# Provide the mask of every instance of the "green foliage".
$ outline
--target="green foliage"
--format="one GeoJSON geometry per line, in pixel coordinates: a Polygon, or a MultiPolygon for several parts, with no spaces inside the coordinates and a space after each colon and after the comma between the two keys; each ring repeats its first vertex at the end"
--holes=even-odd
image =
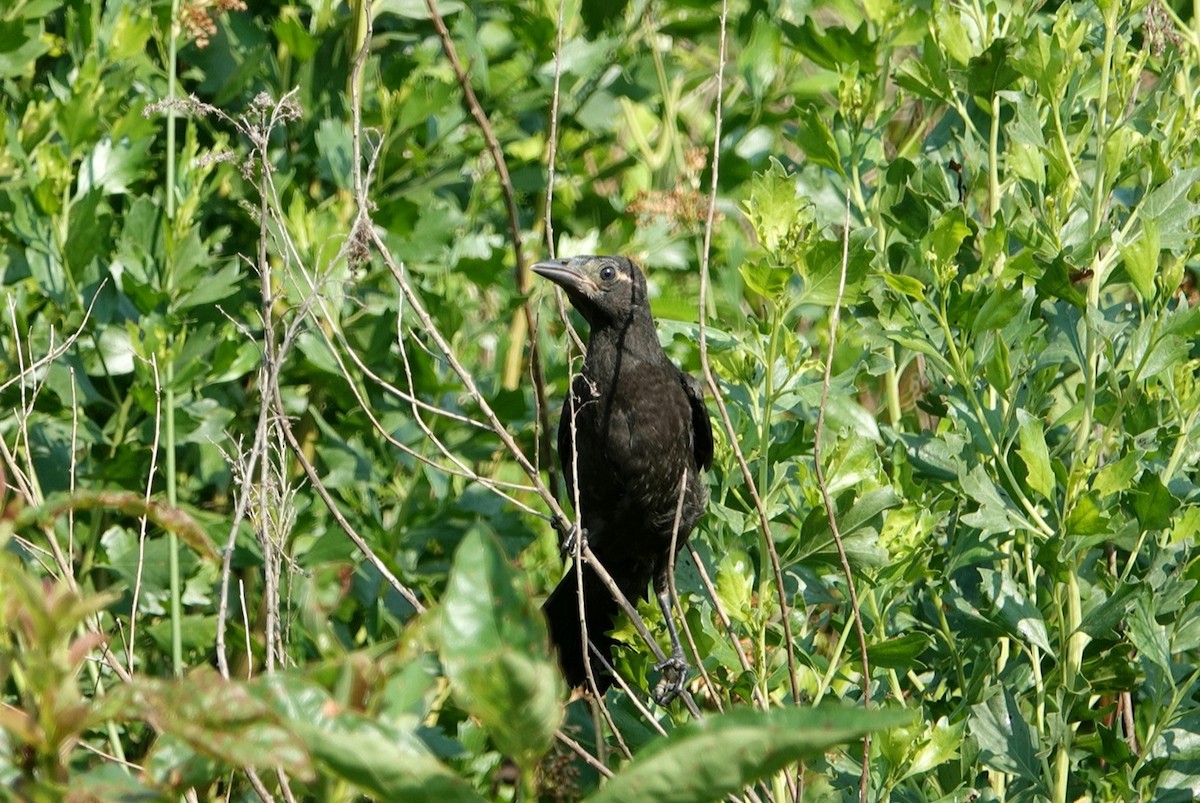
{"type": "MultiPolygon", "coordinates": [[[[557,3],[435,4],[507,169],[500,172],[426,3],[255,5],[187,1],[177,20],[170,3],[20,0],[0,12],[0,695],[0,781],[19,798],[245,798],[256,788],[301,799],[716,799],[751,786],[760,799],[843,800],[865,779],[870,800],[1176,800],[1200,794],[1193,744],[1198,739],[1200,467],[1198,248],[1200,25],[1180,3],[730,3],[723,86],[716,85],[721,8],[701,3],[565,4],[560,34],[557,3]],[[719,162],[703,334],[721,398],[711,504],[676,572],[702,720],[681,708],[641,710],[625,691],[565,704],[536,602],[563,572],[539,483],[553,484],[550,424],[576,358],[552,297],[520,271],[553,230],[557,253],[626,252],[645,265],[665,347],[689,371],[700,373],[698,289],[714,146],[719,162]],[[857,638],[843,551],[857,590],[866,656],[857,638]],[[819,458],[837,527],[832,526],[816,481],[819,458]]],[[[616,667],[642,702],[656,670],[634,627],[622,625],[616,667]]]]}

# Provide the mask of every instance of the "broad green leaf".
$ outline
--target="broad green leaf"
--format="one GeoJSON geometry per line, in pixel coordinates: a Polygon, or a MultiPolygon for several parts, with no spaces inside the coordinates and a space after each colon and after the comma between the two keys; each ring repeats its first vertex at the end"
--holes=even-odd
{"type": "Polygon", "coordinates": [[[309,756],[288,725],[269,705],[258,685],[227,681],[210,668],[200,668],[181,679],[163,680],[140,676],[113,689],[105,703],[107,710],[123,721],[147,721],[161,734],[169,734],[200,754],[216,759],[232,767],[281,768],[298,777],[313,778],[313,769],[309,756]]]}
{"type": "Polygon", "coordinates": [[[746,260],[738,268],[739,272],[750,290],[769,299],[777,299],[783,292],[792,276],[792,270],[768,263],[762,260],[746,260]]]}
{"type": "Polygon", "coordinates": [[[844,174],[837,141],[824,118],[814,107],[809,106],[800,110],[798,126],[795,133],[796,142],[803,148],[808,160],[833,170],[840,174],[844,174]]]}
{"type": "Polygon", "coordinates": [[[753,581],[754,571],[743,551],[734,550],[725,554],[718,565],[715,584],[718,598],[726,612],[734,621],[745,622],[751,619],[754,588],[753,581]]]}
{"type": "Polygon", "coordinates": [[[1107,506],[1101,503],[1099,495],[1095,491],[1091,491],[1078,498],[1067,517],[1066,528],[1067,534],[1074,536],[1100,535],[1112,532],[1113,526],[1107,506]]]}
{"type": "Polygon", "coordinates": [[[1133,508],[1139,524],[1145,530],[1165,529],[1171,525],[1171,515],[1179,507],[1179,502],[1153,472],[1147,471],[1139,481],[1133,494],[1133,508]]]}
{"type": "Polygon", "coordinates": [[[950,263],[954,260],[965,239],[972,234],[972,229],[960,207],[953,207],[935,221],[932,229],[925,239],[926,247],[931,250],[938,265],[950,263]]]}
{"type": "Polygon", "coordinates": [[[442,661],[458,702],[481,721],[502,752],[529,768],[547,751],[564,713],[559,702],[562,677],[550,659],[545,620],[533,606],[523,577],[510,566],[492,537],[474,527],[458,547],[443,600],[439,622],[442,661]]]}
{"type": "Polygon", "coordinates": [[[982,54],[971,59],[967,69],[968,77],[968,90],[978,98],[989,100],[997,93],[1007,88],[1019,78],[1019,74],[1010,62],[1010,51],[1013,46],[1010,40],[998,37],[982,54]]]}
{"type": "Polygon", "coordinates": [[[1102,497],[1108,496],[1126,490],[1129,486],[1139,471],[1141,454],[1135,451],[1127,454],[1119,460],[1110,463],[1101,468],[1092,484],[1092,488],[1102,497]]]}
{"type": "Polygon", "coordinates": [[[1170,532],[1170,538],[1173,543],[1186,542],[1200,537],[1200,507],[1190,506],[1179,516],[1175,520],[1170,532]]]}
{"type": "Polygon", "coordinates": [[[1047,652],[1052,652],[1045,623],[1041,613],[1013,578],[1003,571],[986,568],[979,569],[982,582],[981,589],[988,598],[1001,623],[1013,634],[1047,652]]]}
{"type": "Polygon", "coordinates": [[[1025,302],[1024,296],[1020,287],[1015,285],[1007,287],[999,286],[992,289],[987,295],[983,305],[972,324],[972,330],[977,334],[990,330],[1000,329],[1008,325],[1021,310],[1025,302]]]}
{"type": "Polygon", "coordinates": [[[474,803],[483,799],[468,784],[439,762],[426,745],[413,734],[348,710],[332,699],[323,688],[300,678],[276,675],[267,680],[273,706],[284,717],[323,774],[342,779],[364,792],[382,800],[443,801],[474,803]]]}
{"type": "MultiPolygon", "coordinates": [[[[905,671],[915,668],[915,661],[932,643],[932,638],[923,632],[911,632],[906,634],[868,645],[868,654],[872,668],[887,668],[905,671]]],[[[852,641],[849,645],[851,655],[858,656],[857,644],[852,641]]]]}
{"type": "MultiPolygon", "coordinates": [[[[841,241],[821,240],[812,244],[805,255],[803,268],[805,283],[801,297],[803,303],[831,306],[836,303],[839,284],[841,279],[843,248],[841,241]]],[[[845,284],[842,297],[843,305],[856,304],[860,297],[864,281],[869,272],[873,252],[870,248],[869,231],[857,230],[851,234],[847,258],[845,284]]]]}
{"type": "Polygon", "coordinates": [[[1041,764],[1037,757],[1040,747],[1033,742],[1033,735],[1025,716],[1011,690],[1006,688],[986,701],[972,705],[968,722],[970,732],[978,742],[984,764],[998,771],[1014,775],[1040,786],[1043,782],[1041,764]]]}
{"type": "Polygon", "coordinates": [[[765,171],[755,174],[749,183],[749,197],[744,206],[748,218],[762,247],[778,261],[784,261],[800,246],[811,223],[812,217],[806,203],[798,197],[795,180],[777,159],[772,156],[769,167],[765,171]]]}
{"type": "Polygon", "coordinates": [[[992,479],[981,465],[977,465],[961,478],[961,485],[964,492],[979,504],[979,509],[963,517],[963,521],[981,530],[985,534],[1010,533],[1016,529],[1034,529],[1017,507],[992,479]]]}
{"type": "Polygon", "coordinates": [[[966,726],[965,720],[951,725],[945,717],[941,717],[930,727],[928,738],[911,758],[905,777],[911,777],[925,773],[955,757],[961,747],[966,726]]]}
{"type": "Polygon", "coordinates": [[[620,801],[654,801],[658,803],[706,803],[731,794],[802,759],[820,756],[832,747],[856,739],[866,733],[912,722],[911,713],[892,710],[876,711],[830,706],[816,709],[782,708],[763,711],[746,709],[710,716],[699,722],[684,725],[640,752],[631,764],[607,782],[598,793],[587,799],[592,803],[616,803],[620,801]]]}
{"type": "Polygon", "coordinates": [[[105,138],[98,143],[81,164],[77,192],[80,198],[93,188],[98,188],[106,194],[128,194],[131,186],[141,175],[147,161],[147,152],[151,144],[151,138],[141,139],[135,142],[124,140],[114,144],[110,138],[105,138]]]}

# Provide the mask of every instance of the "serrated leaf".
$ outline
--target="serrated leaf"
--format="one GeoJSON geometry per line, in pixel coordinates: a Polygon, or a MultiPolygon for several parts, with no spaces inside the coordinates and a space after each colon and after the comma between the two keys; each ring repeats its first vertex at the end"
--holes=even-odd
{"type": "Polygon", "coordinates": [[[322,774],[336,777],[381,800],[475,803],[483,800],[470,786],[441,763],[416,735],[346,709],[331,698],[324,689],[304,679],[275,674],[264,681],[270,687],[273,707],[281,714],[320,767],[322,774]]]}
{"type": "Polygon", "coordinates": [[[1031,730],[1015,698],[1007,688],[987,701],[972,706],[969,721],[970,732],[976,738],[981,752],[980,756],[984,764],[998,771],[1014,775],[1036,784],[1042,785],[1041,768],[1031,730]]]}
{"type": "Polygon", "coordinates": [[[809,106],[800,110],[799,121],[794,137],[796,141],[804,151],[809,161],[828,168],[844,176],[837,141],[824,118],[815,107],[809,106]]]}
{"type": "Polygon", "coordinates": [[[1138,482],[1133,497],[1134,512],[1141,528],[1145,530],[1166,529],[1171,523],[1171,515],[1179,507],[1179,502],[1162,483],[1156,475],[1147,471],[1138,482]]]}
{"type": "Polygon", "coordinates": [[[1119,460],[1105,465],[1097,474],[1091,488],[1103,497],[1126,490],[1139,470],[1141,454],[1137,452],[1130,452],[1119,460]]]}
{"type": "Polygon", "coordinates": [[[981,579],[981,590],[988,598],[1001,623],[1015,636],[1048,652],[1052,652],[1045,623],[1040,611],[1029,600],[1020,586],[1007,574],[998,570],[982,568],[979,571],[981,579]]]}

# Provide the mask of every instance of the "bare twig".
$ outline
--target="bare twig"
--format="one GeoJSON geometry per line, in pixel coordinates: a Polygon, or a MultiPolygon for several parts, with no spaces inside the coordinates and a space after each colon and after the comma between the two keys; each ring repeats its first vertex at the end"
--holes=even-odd
{"type": "MultiPolygon", "coordinates": [[[[721,603],[711,579],[695,547],[689,543],[687,547],[700,576],[703,584],[716,613],[738,657],[743,670],[748,672],[752,671],[753,667],[741,644],[732,622],[721,603]]],[[[753,689],[752,693],[757,704],[763,710],[768,709],[768,702],[756,683],[753,689]]]]}
{"type": "MultiPolygon", "coordinates": [[[[855,583],[837,519],[836,510],[827,482],[823,466],[821,446],[839,321],[847,274],[850,227],[850,196],[847,191],[842,245],[843,247],[838,289],[829,320],[829,343],[825,364],[819,408],[814,433],[814,461],[816,480],[845,577],[861,653],[863,678],[862,682],[863,702],[864,707],[870,707],[870,667],[865,633],[855,583]]],[[[870,736],[869,732],[863,735],[863,755],[859,798],[862,803],[866,803],[869,787],[869,764],[870,736]]]]}
{"type": "Polygon", "coordinates": [[[780,607],[792,699],[798,705],[800,697],[790,616],[791,606],[787,599],[778,552],[775,546],[767,513],[747,462],[739,444],[739,437],[734,428],[709,360],[706,333],[707,292],[709,281],[709,265],[716,206],[722,115],[721,92],[724,76],[728,0],[722,0],[719,55],[717,78],[718,90],[715,114],[714,144],[711,166],[711,189],[704,234],[699,296],[699,320],[698,324],[700,360],[707,385],[716,402],[724,429],[758,516],[762,534],[771,562],[780,607]]]}
{"type": "MultiPolygon", "coordinates": [[[[106,276],[100,281],[79,325],[74,332],[61,343],[56,346],[52,346],[43,356],[26,367],[22,365],[18,372],[8,380],[0,384],[0,393],[15,383],[24,381],[44,367],[51,364],[71,347],[83,332],[91,318],[91,314],[98,298],[107,285],[108,280],[106,276]]],[[[10,305],[15,305],[15,298],[9,297],[10,305]]],[[[14,316],[14,338],[17,333],[14,316]]],[[[53,341],[53,329],[50,330],[51,341],[53,341]]]]}
{"type": "MultiPolygon", "coordinates": [[[[469,111],[481,130],[496,169],[505,205],[515,261],[514,271],[518,293],[523,297],[521,325],[514,327],[510,354],[519,356],[521,352],[519,342],[528,338],[530,366],[534,381],[534,393],[540,425],[543,432],[550,432],[547,396],[536,333],[533,328],[534,317],[528,297],[530,276],[524,252],[517,202],[503,150],[491,124],[471,85],[470,79],[459,58],[451,36],[433,0],[426,0],[427,10],[442,43],[443,49],[460,85],[469,111]]],[[[550,456],[548,439],[540,439],[540,461],[546,465],[551,492],[557,495],[557,473],[550,456]]],[[[514,372],[508,368],[504,381],[515,383],[514,372]]]]}
{"type": "Polygon", "coordinates": [[[570,749],[600,774],[606,778],[611,778],[614,774],[611,770],[597,759],[580,744],[560,729],[555,734],[555,738],[570,749]]]}
{"type": "Polygon", "coordinates": [[[127,658],[129,673],[134,673],[134,645],[136,641],[136,628],[144,562],[146,537],[153,484],[157,468],[157,459],[161,429],[161,385],[157,362],[157,355],[151,351],[149,361],[154,378],[155,396],[155,412],[152,445],[150,451],[150,465],[147,475],[144,498],[147,511],[139,515],[138,558],[132,597],[127,648],[127,658]]]}
{"type": "MultiPolygon", "coordinates": [[[[688,472],[685,468],[681,475],[676,507],[674,514],[668,563],[668,590],[673,611],[678,614],[681,626],[690,648],[692,657],[714,703],[719,710],[723,710],[723,705],[711,678],[707,672],[682,608],[678,594],[675,577],[675,570],[679,531],[683,505],[687,489],[688,472]]],[[[664,612],[668,617],[672,612],[664,612]]]]}

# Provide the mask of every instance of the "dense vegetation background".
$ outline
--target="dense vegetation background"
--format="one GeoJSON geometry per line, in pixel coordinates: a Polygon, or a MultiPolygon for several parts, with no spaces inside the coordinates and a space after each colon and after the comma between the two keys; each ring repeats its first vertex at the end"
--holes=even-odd
{"type": "MultiPolygon", "coordinates": [[[[1196,179],[1200,176],[1200,18],[1179,2],[682,2],[325,2],[14,0],[0,10],[0,542],[0,781],[11,799],[520,799],[705,800],[1191,800],[1200,788],[1200,530],[1196,179]],[[621,628],[623,689],[566,704],[535,605],[564,571],[550,523],[558,484],[549,428],[581,354],[561,299],[526,270],[534,257],[627,253],[647,268],[663,343],[682,366],[705,379],[718,437],[710,510],[677,565],[677,593],[695,666],[691,697],[664,710],[649,703],[656,659],[632,623],[621,628]]],[[[663,642],[661,616],[645,605],[645,625],[663,642]]]]}

